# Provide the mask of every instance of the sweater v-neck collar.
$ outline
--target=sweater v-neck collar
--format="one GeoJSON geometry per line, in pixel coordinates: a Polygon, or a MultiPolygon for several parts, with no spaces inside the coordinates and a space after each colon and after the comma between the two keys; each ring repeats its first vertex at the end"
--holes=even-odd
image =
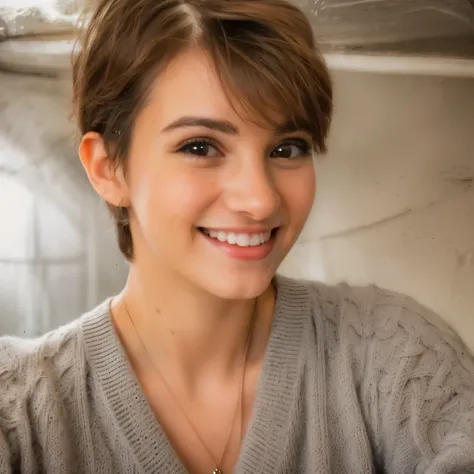
{"type": "MultiPolygon", "coordinates": [[[[282,449],[286,443],[292,402],[297,395],[302,362],[301,357],[305,328],[309,320],[310,306],[310,297],[304,284],[278,275],[275,279],[277,295],[275,311],[251,417],[235,471],[242,474],[260,472],[277,473],[282,449]],[[263,458],[267,464],[262,465],[263,458]]],[[[93,383],[104,409],[108,411],[114,425],[110,427],[128,445],[140,471],[146,473],[186,474],[186,470],[152,411],[141,388],[113,325],[110,313],[110,299],[84,317],[81,324],[87,360],[90,368],[93,383]]]]}

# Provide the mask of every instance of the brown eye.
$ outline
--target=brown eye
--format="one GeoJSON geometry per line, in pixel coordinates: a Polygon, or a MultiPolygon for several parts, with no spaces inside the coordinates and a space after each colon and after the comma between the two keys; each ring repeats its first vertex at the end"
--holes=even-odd
{"type": "Polygon", "coordinates": [[[200,139],[189,141],[182,145],[179,150],[180,152],[198,157],[214,157],[219,156],[219,152],[208,140],[200,139]]]}
{"type": "Polygon", "coordinates": [[[303,157],[308,155],[310,147],[308,143],[302,140],[297,140],[299,141],[285,142],[274,148],[270,156],[273,158],[292,159],[303,157]]]}

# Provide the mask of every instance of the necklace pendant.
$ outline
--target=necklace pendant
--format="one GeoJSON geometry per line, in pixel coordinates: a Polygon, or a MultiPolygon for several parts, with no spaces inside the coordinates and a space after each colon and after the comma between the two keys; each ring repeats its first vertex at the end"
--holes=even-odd
{"type": "Polygon", "coordinates": [[[216,467],[216,468],[213,472],[212,474],[223,474],[223,473],[219,467],[216,467]]]}

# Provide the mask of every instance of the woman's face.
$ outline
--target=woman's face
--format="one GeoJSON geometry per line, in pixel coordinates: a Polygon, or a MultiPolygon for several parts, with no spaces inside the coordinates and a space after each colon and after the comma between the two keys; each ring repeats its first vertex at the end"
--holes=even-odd
{"type": "Polygon", "coordinates": [[[311,153],[311,136],[305,132],[288,129],[282,117],[282,129],[262,128],[246,118],[244,112],[232,108],[204,53],[192,50],[177,57],[157,79],[146,106],[136,121],[127,168],[127,198],[131,206],[131,223],[135,258],[134,265],[151,265],[157,271],[185,281],[222,298],[236,299],[256,297],[265,290],[302,229],[312,206],[315,190],[315,178],[311,153]]]}

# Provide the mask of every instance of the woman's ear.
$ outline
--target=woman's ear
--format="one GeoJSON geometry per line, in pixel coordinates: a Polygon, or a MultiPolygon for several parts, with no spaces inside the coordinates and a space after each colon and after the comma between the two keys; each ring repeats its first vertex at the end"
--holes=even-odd
{"type": "Polygon", "coordinates": [[[99,196],[108,203],[116,207],[127,207],[130,205],[129,198],[128,187],[125,181],[122,167],[115,166],[107,153],[104,142],[100,134],[93,132],[88,132],[82,138],[79,149],[79,156],[91,184],[99,196]]]}

